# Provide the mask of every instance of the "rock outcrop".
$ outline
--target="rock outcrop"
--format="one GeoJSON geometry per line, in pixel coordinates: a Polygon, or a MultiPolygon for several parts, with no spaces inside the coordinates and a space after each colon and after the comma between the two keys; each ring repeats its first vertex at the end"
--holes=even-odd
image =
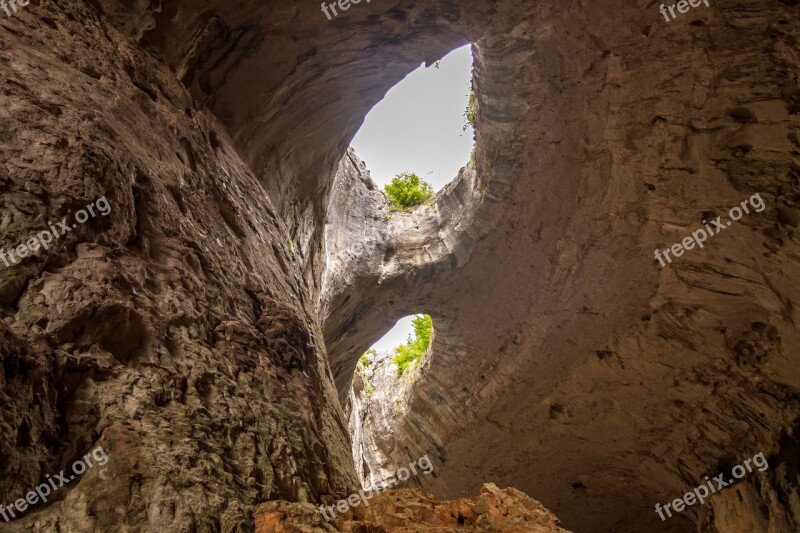
{"type": "Polygon", "coordinates": [[[535,533],[570,533],[560,527],[560,521],[539,503],[514,489],[501,490],[493,484],[484,484],[478,497],[449,501],[438,501],[418,490],[402,489],[375,495],[364,505],[355,506],[329,520],[325,519],[319,509],[310,504],[277,501],[262,504],[256,512],[256,533],[286,533],[306,531],[336,531],[354,533],[367,531],[404,533],[421,532],[454,533],[458,532],[535,533]]]}

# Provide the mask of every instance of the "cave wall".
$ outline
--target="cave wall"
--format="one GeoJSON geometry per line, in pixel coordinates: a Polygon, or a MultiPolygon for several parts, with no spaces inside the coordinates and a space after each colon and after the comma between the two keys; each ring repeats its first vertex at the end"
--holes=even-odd
{"type": "Polygon", "coordinates": [[[0,241],[5,251],[104,195],[112,210],[108,216],[92,218],[17,265],[0,268],[1,335],[0,350],[0,502],[12,502],[99,445],[110,458],[18,520],[1,526],[4,531],[118,531],[122,528],[153,531],[252,531],[254,503],[271,499],[313,501],[330,494],[348,493],[357,487],[346,428],[327,362],[321,326],[290,232],[261,183],[238,154],[224,126],[182,86],[173,73],[109,21],[96,6],[80,2],[31,4],[11,18],[0,18],[2,160],[0,241]]]}
{"type": "MultiPolygon", "coordinates": [[[[576,531],[640,530],[785,531],[797,529],[797,481],[780,452],[781,437],[799,417],[796,320],[798,192],[798,6],[790,2],[730,3],[693,13],[667,24],[641,6],[582,5],[580,10],[558,5],[534,5],[499,37],[488,30],[475,46],[478,113],[476,182],[483,197],[473,215],[448,214],[472,227],[460,244],[470,259],[451,269],[432,269],[424,259],[391,289],[381,283],[368,298],[359,282],[382,273],[378,262],[342,292],[354,295],[351,312],[332,317],[335,324],[345,324],[354,346],[331,346],[332,362],[343,349],[351,366],[334,369],[341,392],[358,355],[374,341],[376,320],[398,318],[389,311],[401,300],[406,312],[428,312],[437,332],[427,370],[405,390],[372,399],[361,390],[351,402],[361,413],[359,428],[372,426],[389,432],[375,436],[356,432],[364,482],[371,472],[387,473],[421,452],[436,450],[442,474],[422,482],[437,495],[452,496],[473,492],[484,478],[521,488],[540,499],[576,531]],[[754,475],[708,501],[662,522],[653,509],[761,450],[770,458],[770,473],[754,475]],[[653,250],[667,248],[757,193],[766,207],[750,213],[699,248],[661,268],[653,250]],[[386,406],[397,399],[411,398],[403,410],[386,406]]],[[[422,258],[425,244],[439,240],[436,232],[419,227],[415,257],[422,258]]],[[[348,221],[350,234],[381,231],[348,221]]],[[[414,215],[399,215],[386,221],[389,228],[414,215]]],[[[391,242],[370,256],[376,258],[397,243],[391,242]]],[[[363,268],[356,260],[340,269],[363,268]]]]}
{"type": "Polygon", "coordinates": [[[357,486],[343,412],[356,359],[394,320],[409,312],[428,311],[437,326],[431,355],[398,419],[380,421],[395,432],[375,466],[388,471],[419,451],[434,452],[438,474],[426,488],[442,498],[476,493],[485,480],[516,487],[539,499],[577,531],[687,530],[700,524],[721,531],[746,523],[796,525],[796,478],[781,454],[783,439],[800,414],[796,353],[797,213],[799,172],[798,5],[791,0],[737,0],[692,12],[668,24],[645,2],[406,1],[363,4],[329,22],[316,4],[78,0],[32,4],[0,23],[4,77],[2,246],[16,245],[40,228],[106,194],[114,215],[85,224],[17,267],[0,270],[3,329],[2,453],[9,458],[0,486],[0,500],[7,501],[99,443],[110,453],[107,467],[91,471],[52,505],[18,522],[15,527],[107,528],[110,523],[249,530],[253,502],[270,499],[315,501],[357,486]],[[370,108],[411,69],[473,41],[478,117],[476,161],[428,209],[388,219],[347,145],[370,108]],[[652,506],[679,496],[700,479],[761,450],[770,456],[775,479],[753,478],[734,490],[662,524],[652,506]],[[662,269],[652,256],[756,192],[767,206],[662,269]],[[372,238],[368,254],[343,254],[354,235],[372,238]],[[364,203],[345,218],[333,209],[356,192],[364,203]]]}

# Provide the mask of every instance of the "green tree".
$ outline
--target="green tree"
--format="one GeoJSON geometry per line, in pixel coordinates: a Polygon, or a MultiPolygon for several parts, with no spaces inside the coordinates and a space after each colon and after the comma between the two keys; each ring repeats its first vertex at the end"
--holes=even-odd
{"type": "Polygon", "coordinates": [[[432,318],[428,315],[425,314],[421,315],[416,315],[412,322],[414,330],[414,335],[409,335],[406,344],[396,347],[396,354],[392,361],[398,365],[397,373],[400,377],[411,366],[423,358],[426,353],[429,346],[432,333],[432,318]]]}
{"type": "Polygon", "coordinates": [[[419,178],[416,174],[407,172],[400,174],[393,178],[391,182],[384,187],[385,192],[391,203],[391,210],[404,210],[421,204],[432,196],[434,192],[430,184],[419,178]]]}

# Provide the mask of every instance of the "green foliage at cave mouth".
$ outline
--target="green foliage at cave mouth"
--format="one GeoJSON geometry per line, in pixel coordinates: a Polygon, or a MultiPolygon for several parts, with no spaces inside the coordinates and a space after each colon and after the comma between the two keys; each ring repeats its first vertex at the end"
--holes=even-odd
{"type": "Polygon", "coordinates": [[[377,353],[375,349],[369,349],[360,357],[359,362],[360,366],[365,369],[371,365],[371,359],[377,356],[377,353]]]}
{"type": "Polygon", "coordinates": [[[465,123],[462,130],[466,131],[470,127],[474,129],[476,126],[476,117],[477,119],[476,110],[475,103],[476,103],[474,90],[470,92],[467,108],[464,113],[465,123]]]}
{"type": "Polygon", "coordinates": [[[393,178],[391,182],[384,187],[384,192],[391,202],[391,210],[406,210],[421,204],[431,197],[434,193],[433,188],[427,182],[420,178],[416,174],[407,172],[399,174],[393,178]]]}
{"type": "Polygon", "coordinates": [[[426,314],[416,315],[412,322],[414,330],[414,335],[409,334],[408,338],[406,343],[396,348],[396,354],[392,361],[398,366],[397,372],[398,376],[402,376],[407,369],[422,359],[426,353],[430,343],[432,332],[432,320],[430,316],[426,314]]]}

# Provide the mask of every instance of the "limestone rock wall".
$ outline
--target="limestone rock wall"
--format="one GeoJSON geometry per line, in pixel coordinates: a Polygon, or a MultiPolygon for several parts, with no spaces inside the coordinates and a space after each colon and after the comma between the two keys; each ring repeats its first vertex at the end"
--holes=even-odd
{"type": "Polygon", "coordinates": [[[398,466],[425,456],[434,464],[434,476],[438,475],[439,465],[435,463],[437,456],[435,449],[426,451],[418,446],[427,442],[427,437],[422,434],[412,448],[406,447],[411,440],[407,435],[400,439],[395,431],[394,424],[413,414],[409,410],[412,389],[409,385],[423,372],[428,370],[429,364],[414,365],[406,370],[402,376],[397,376],[397,367],[392,361],[392,354],[380,354],[365,368],[357,366],[351,391],[346,408],[349,413],[349,430],[353,445],[353,453],[356,472],[364,488],[379,487],[399,483],[404,486],[419,487],[423,481],[415,476],[401,484],[396,475],[398,466]],[[434,452],[433,458],[428,452],[434,452]]]}
{"type": "MultiPolygon", "coordinates": [[[[578,531],[688,530],[699,524],[723,532],[745,524],[773,524],[772,530],[796,530],[797,481],[783,477],[747,503],[731,496],[756,481],[748,481],[662,523],[654,504],[675,499],[708,477],[762,450],[770,459],[771,470],[790,471],[794,467],[779,450],[782,436],[798,418],[797,309],[798,107],[797,6],[779,2],[715,5],[668,24],[650,7],[594,4],[575,10],[546,5],[532,6],[500,35],[488,31],[476,43],[476,89],[478,101],[477,183],[483,198],[471,220],[468,261],[397,291],[373,284],[371,297],[358,299],[353,312],[335,317],[348,325],[348,338],[365,340],[346,350],[351,367],[333,369],[348,374],[378,317],[390,316],[375,302],[409,300],[411,310],[431,313],[437,334],[428,371],[412,384],[409,407],[403,414],[370,405],[375,427],[391,428],[390,445],[363,452],[375,468],[390,470],[402,464],[406,450],[437,449],[443,472],[427,488],[436,494],[453,496],[475,490],[481,479],[500,480],[538,497],[578,531]],[[653,251],[668,248],[758,193],[766,205],[662,268],[653,251]]],[[[502,18],[507,4],[491,21],[499,25],[502,18]]]]}
{"type": "Polygon", "coordinates": [[[0,501],[8,501],[100,443],[110,461],[11,527],[18,529],[106,530],[126,525],[159,530],[250,530],[253,504],[264,500],[312,501],[339,498],[358,486],[344,414],[357,357],[399,317],[422,310],[434,318],[435,338],[427,370],[409,385],[407,408],[385,414],[393,445],[374,465],[389,471],[408,453],[435,451],[439,474],[424,488],[439,498],[475,494],[486,480],[524,490],[563,518],[566,527],[582,531],[684,531],[703,524],[719,531],[748,524],[796,527],[796,466],[788,454],[798,414],[797,234],[800,175],[797,2],[786,0],[734,0],[694,10],[669,23],[647,2],[400,1],[354,5],[345,15],[328,22],[316,3],[199,1],[67,0],[37,2],[0,21],[2,152],[0,246],[9,247],[105,194],[114,213],[75,228],[48,249],[0,273],[2,392],[0,501]],[[478,121],[476,158],[432,204],[406,215],[389,216],[347,145],[370,108],[412,69],[468,42],[474,43],[478,121]],[[662,524],[652,508],[759,450],[770,456],[770,478],[745,483],[662,524]],[[767,205],[662,268],[652,251],[669,247],[757,192],[767,205]],[[367,243],[362,254],[348,252],[353,238],[367,243]]]}
{"type": "Polygon", "coordinates": [[[32,3],[12,18],[0,17],[1,126],[0,245],[5,251],[104,195],[112,209],[110,216],[90,219],[15,266],[0,265],[0,502],[11,503],[97,446],[105,449],[109,463],[91,470],[16,521],[0,526],[5,531],[251,531],[254,503],[271,499],[313,501],[323,495],[346,493],[357,487],[345,424],[328,366],[320,324],[290,232],[260,183],[238,154],[223,125],[192,97],[173,75],[90,3],[32,3]]]}

